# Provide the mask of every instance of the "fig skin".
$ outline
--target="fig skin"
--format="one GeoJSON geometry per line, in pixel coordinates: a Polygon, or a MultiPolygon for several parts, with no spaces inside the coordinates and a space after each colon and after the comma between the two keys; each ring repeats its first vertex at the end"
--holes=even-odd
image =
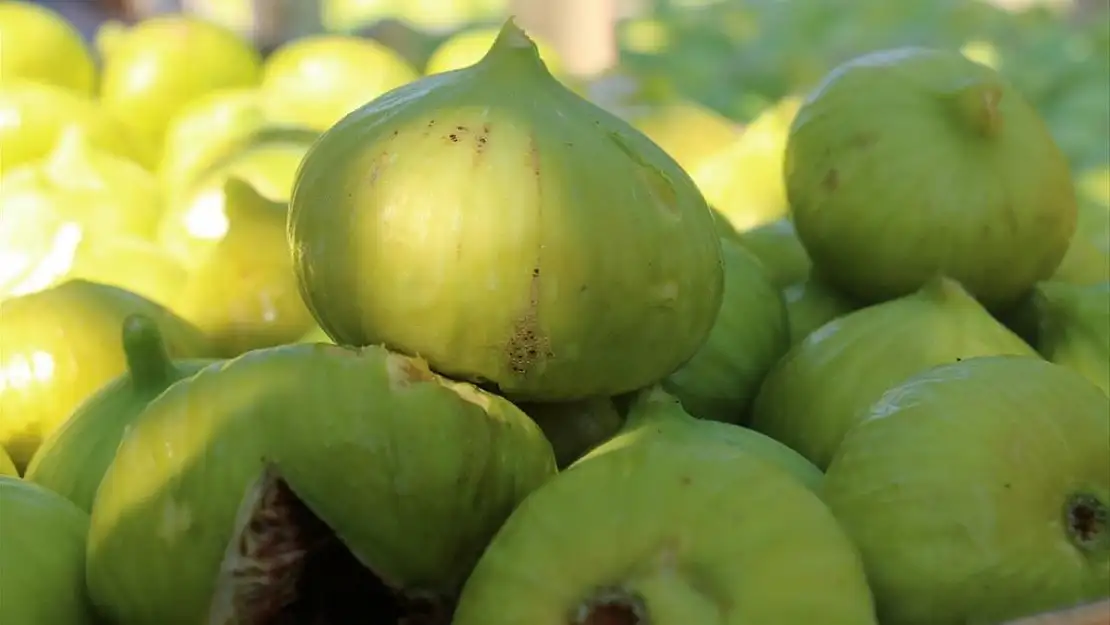
{"type": "Polygon", "coordinates": [[[214,361],[209,359],[172,361],[158,325],[153,319],[140,314],[128,316],[122,324],[121,341],[127,368],[122,374],[106,384],[77,407],[70,417],[49,435],[35,453],[23,478],[64,496],[84,512],[89,513],[100,481],[112,460],[126,430],[150,402],[176,381],[186,378],[214,361]]]}
{"type": "Polygon", "coordinates": [[[773,283],[783,289],[806,279],[810,272],[811,262],[805,249],[798,237],[793,224],[788,218],[783,218],[738,234],[737,240],[761,261],[773,283]]]}
{"type": "Polygon", "coordinates": [[[885,625],[955,625],[1004,622],[1105,597],[1110,584],[1110,528],[1106,527],[1110,498],[1110,400],[1093,385],[1072,371],[1034,357],[999,356],[973,358],[932,368],[889,390],[845,439],[826,473],[823,497],[863,553],[881,622],[885,625]],[[1082,522],[1087,535],[1069,531],[1075,522],[1082,522]],[[1083,504],[1090,516],[1076,516],[1076,504],[1083,504]]]}
{"type": "Polygon", "coordinates": [[[207,338],[193,326],[170,311],[142,297],[116,287],[82,280],[70,280],[49,289],[0,302],[0,334],[3,338],[3,350],[0,354],[0,376],[8,383],[0,388],[0,444],[8,450],[17,466],[24,469],[44,438],[65,421],[79,404],[126,369],[126,359],[118,338],[122,323],[131,314],[140,313],[154,319],[162,330],[169,352],[174,358],[205,358],[212,354],[207,338]]]}
{"type": "Polygon", "coordinates": [[[781,294],[771,282],[759,261],[738,243],[722,239],[721,244],[725,275],[725,283],[720,311],[707,339],[689,361],[663,381],[663,386],[680,399],[688,412],[699,418],[734,423],[744,420],[766,374],[789,348],[789,334],[786,311],[781,294]]]}
{"type": "Polygon", "coordinates": [[[877,303],[912,293],[938,274],[956,278],[991,311],[1002,311],[1025,296],[1036,282],[1049,278],[1062,261],[1077,223],[1077,199],[1069,164],[1036,110],[994,70],[969,60],[954,51],[906,48],[870,53],[847,62],[830,72],[799,110],[790,132],[784,169],[794,224],[814,263],[841,290],[864,303],[877,303]]]}
{"type": "Polygon", "coordinates": [[[1110,282],[1081,286],[1064,283],[1047,282],[1039,285],[1035,291],[1032,304],[1037,323],[1036,336],[1032,344],[1045,359],[1073,370],[1089,380],[1110,395],[1110,282]]]}
{"type": "Polygon", "coordinates": [[[860,305],[835,289],[813,272],[808,277],[798,283],[787,286],[782,293],[786,308],[791,346],[801,342],[810,334],[827,323],[859,309],[860,305]]]}
{"type": "Polygon", "coordinates": [[[883,392],[922,370],[964,358],[1004,354],[1037,356],[1031,347],[992,316],[957,283],[946,278],[937,278],[912,295],[862,309],[829,322],[795,345],[767,376],[753,405],[751,427],[787,444],[824,470],[844,435],[883,392]]]}
{"type": "Polygon", "coordinates": [[[235,524],[242,499],[260,475],[272,469],[303,504],[341,540],[355,557],[390,588],[453,596],[492,535],[521,498],[556,473],[552,449],[537,426],[503,398],[433,375],[422,362],[375,347],[356,349],[320,344],[298,344],[253,351],[233,360],[212,365],[174,385],[150,404],[130,429],[102,481],[93,508],[89,537],[87,575],[91,598],[116,625],[194,625],[206,616],[226,554],[240,537],[235,524]]]}
{"type": "Polygon", "coordinates": [[[514,401],[555,402],[618,395],[658,381],[690,359],[708,335],[720,307],[723,278],[719,241],[710,210],[691,179],[665,152],[628,124],[576,95],[550,76],[531,41],[510,21],[483,61],[469,68],[426,77],[390,92],[347,116],[325,133],[305,157],[294,188],[288,230],[304,299],[323,329],[341,345],[383,344],[402,353],[421,355],[441,374],[496,387],[514,401]]]}
{"type": "Polygon", "coordinates": [[[516,405],[539,426],[551,444],[560,470],[576,461],[591,449],[609,439],[621,429],[625,419],[610,397],[577,402],[555,403],[520,403],[516,405]]]}
{"type": "Polygon", "coordinates": [[[7,451],[2,447],[0,447],[0,475],[19,477],[19,472],[7,451]]]}
{"type": "Polygon", "coordinates": [[[99,625],[86,593],[84,577],[85,537],[89,523],[88,515],[59,495],[35,484],[10,476],[0,475],[0,569],[3,573],[0,577],[0,622],[12,625],[99,625]]]}
{"type": "Polygon", "coordinates": [[[615,622],[660,625],[795,625],[806,622],[833,625],[876,625],[870,593],[857,552],[819,497],[783,471],[745,451],[713,440],[659,436],[603,453],[590,454],[528,496],[503,525],[465,584],[452,625],[580,625],[615,622]],[[629,617],[630,605],[639,612],[639,621],[629,617]],[[607,621],[599,608],[609,602],[607,621]]]}

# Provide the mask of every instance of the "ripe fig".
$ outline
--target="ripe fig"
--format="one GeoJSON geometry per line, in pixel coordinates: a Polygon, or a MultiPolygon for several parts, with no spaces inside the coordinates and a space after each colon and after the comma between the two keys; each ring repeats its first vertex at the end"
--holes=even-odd
{"type": "Polygon", "coordinates": [[[127,369],[80,404],[68,419],[46,437],[28,465],[24,478],[60,494],[86,512],[90,512],[97,489],[104,474],[113,458],[126,430],[150,402],[172,384],[195,373],[213,361],[209,360],[171,361],[158,324],[152,319],[138,313],[126,318],[122,324],[121,341],[127,369]]]}
{"type": "Polygon", "coordinates": [[[887,391],[845,437],[825,476],[823,496],[862,553],[883,625],[962,625],[968,623],[998,623],[1106,597],[1110,582],[1110,398],[1074,372],[1034,357],[994,356],[947,363],[922,372],[887,391]]]}
{"type": "Polygon", "coordinates": [[[555,473],[554,454],[539,428],[510,402],[471,386],[438,377],[422,361],[372,347],[354,349],[322,344],[297,344],[249,352],[231,361],[214,364],[177,383],[149,404],[127,433],[101,483],[93,507],[88,546],[88,586],[94,603],[117,625],[267,624],[348,618],[353,622],[404,623],[420,614],[446,611],[490,538],[521,499],[555,473]]]}
{"type": "MultiPolygon", "coordinates": [[[[703,436],[656,435],[607,451],[596,450],[528,496],[502,526],[465,584],[452,625],[724,625],[821,623],[827,625],[876,625],[871,596],[858,553],[818,495],[779,468],[736,445],[703,436]]],[[[708,427],[736,428],[728,424],[698,422],[708,427]]]]}
{"type": "Polygon", "coordinates": [[[402,353],[418,354],[442,374],[490,385],[517,401],[569,401],[620,394],[654,383],[689,360],[708,335],[720,306],[723,280],[719,240],[710,211],[693,182],[665,152],[625,122],[574,94],[550,75],[538,55],[535,45],[510,19],[483,60],[466,69],[429,76],[395,90],[360,108],[329,129],[309,151],[298,173],[287,226],[303,296],[321,326],[342,345],[383,344],[402,353]]]}
{"type": "Polygon", "coordinates": [[[976,356],[1013,354],[1035,356],[1036,352],[1015,334],[998,322],[954,280],[937,278],[912,295],[862,309],[829,322],[795,345],[767,376],[753,406],[751,427],[791,446],[822,469],[827,466],[845,433],[866,413],[866,409],[889,388],[930,367],[976,356]]]}
{"type": "Polygon", "coordinates": [[[940,273],[956,279],[991,310],[1002,310],[1016,303],[1036,282],[1050,278],[1060,264],[1076,226],[1076,192],[1067,160],[1033,106],[992,68],[973,62],[954,51],[906,48],[869,53],[847,62],[830,72],[799,110],[791,128],[785,159],[785,176],[793,220],[813,262],[836,287],[867,304],[910,294],[940,273]]]}
{"type": "Polygon", "coordinates": [[[760,262],[738,243],[721,239],[725,281],[721,308],[710,334],[693,358],[663,381],[663,386],[680,399],[686,410],[695,417],[733,423],[744,420],[766,374],[789,348],[789,333],[786,311],[781,294],[769,280],[760,262]]]}

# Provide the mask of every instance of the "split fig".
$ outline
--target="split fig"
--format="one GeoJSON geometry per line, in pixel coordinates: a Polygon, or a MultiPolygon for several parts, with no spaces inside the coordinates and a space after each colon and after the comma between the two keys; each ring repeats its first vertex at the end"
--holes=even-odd
{"type": "Polygon", "coordinates": [[[487,385],[518,401],[570,401],[614,395],[642,388],[668,375],[692,357],[708,335],[720,307],[723,280],[719,239],[710,211],[694,183],[666,153],[630,125],[566,89],[546,70],[534,44],[510,19],[483,60],[468,68],[426,77],[381,96],[333,125],[308,152],[298,174],[291,201],[288,231],[302,292],[317,321],[338,343],[350,345],[382,344],[401,353],[418,354],[442,374],[487,385]]]}
{"type": "Polygon", "coordinates": [[[375,347],[354,349],[321,344],[297,344],[253,351],[225,363],[216,363],[173,385],[149,404],[126,434],[96,493],[89,535],[87,575],[91,599],[115,625],[271,624],[349,618],[341,622],[407,623],[419,613],[433,617],[447,610],[490,538],[521,499],[556,473],[552,449],[537,426],[506,399],[433,375],[424,362],[375,347]]]}

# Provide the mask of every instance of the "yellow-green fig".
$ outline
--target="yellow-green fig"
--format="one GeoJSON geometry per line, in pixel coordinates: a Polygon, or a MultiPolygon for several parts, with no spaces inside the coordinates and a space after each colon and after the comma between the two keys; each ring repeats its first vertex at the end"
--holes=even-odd
{"type": "MultiPolygon", "coordinates": [[[[659,434],[601,453],[593,452],[536,490],[519,505],[495,536],[467,581],[452,621],[453,625],[609,625],[614,624],[691,625],[797,625],[804,622],[831,625],[875,625],[872,599],[858,554],[818,495],[786,472],[738,445],[704,436],[659,434]]],[[[729,424],[698,422],[708,427],[736,428],[729,424]]]]}
{"type": "Polygon", "coordinates": [[[725,281],[721,307],[709,336],[692,358],[663,381],[663,386],[680,399],[686,410],[695,417],[733,423],[743,421],[765,375],[789,348],[790,341],[786,310],[780,293],[767,277],[760,262],[738,243],[723,239],[721,243],[725,281]]]}
{"type": "Polygon", "coordinates": [[[1037,358],[998,356],[951,362],[920,373],[887,391],[844,439],[826,474],[822,495],[861,551],[883,625],[938,625],[993,624],[1107,597],[1110,581],[1110,398],[1078,374],[1037,358]]]}
{"type": "Polygon", "coordinates": [[[787,131],[801,103],[797,97],[788,97],[767,110],[743,130],[738,140],[691,170],[691,175],[710,203],[723,214],[734,228],[740,233],[785,217],[789,211],[782,173],[783,154],[786,147],[787,131]]]}
{"type": "Polygon", "coordinates": [[[753,405],[751,427],[789,445],[822,469],[827,466],[845,434],[865,415],[866,410],[889,388],[932,366],[978,356],[1001,355],[1037,355],[1030,346],[994,318],[954,280],[938,277],[917,292],[892,301],[858,310],[825,324],[794,346],[767,376],[753,405]]]}
{"type": "Polygon", "coordinates": [[[644,111],[632,115],[630,120],[633,125],[667,152],[688,172],[695,171],[698,165],[733,143],[740,137],[740,130],[733,121],[699,104],[692,102],[675,102],[651,107],[644,111]]]}
{"type": "Polygon", "coordinates": [[[126,433],[98,489],[92,511],[87,554],[87,584],[94,603],[114,625],[194,625],[204,623],[416,622],[417,614],[445,612],[491,537],[521,500],[555,474],[553,451],[536,424],[504,398],[434,375],[422,361],[372,347],[356,349],[320,344],[298,344],[253,351],[227,362],[214,364],[173,385],[149,404],[126,433]],[[341,618],[333,612],[346,606],[356,611],[341,618]]]}
{"type": "Polygon", "coordinates": [[[40,3],[17,0],[0,1],[0,38],[3,48],[0,58],[0,82],[6,83],[14,79],[22,79],[66,89],[82,95],[91,95],[96,90],[97,70],[93,57],[80,32],[61,15],[53,9],[40,3]]]}
{"type": "Polygon", "coordinates": [[[89,516],[61,496],[35,484],[10,476],[0,475],[0,572],[0,621],[6,625],[99,625],[86,592],[84,574],[86,534],[89,526],[89,516]]]}
{"type": "Polygon", "coordinates": [[[1077,227],[1064,258],[1051,279],[1052,281],[1083,285],[1094,284],[1110,281],[1110,205],[1089,201],[1079,202],[1077,227]]]}
{"type": "Polygon", "coordinates": [[[811,274],[808,278],[784,288],[782,294],[786,309],[790,340],[791,345],[799,343],[815,330],[835,319],[857,310],[860,306],[845,295],[829,285],[817,275],[811,274]]]}
{"type": "Polygon", "coordinates": [[[171,361],[157,321],[137,313],[125,319],[122,325],[121,344],[126,361],[126,370],[79,405],[65,422],[47,436],[32,458],[24,475],[25,479],[60,494],[86,512],[90,512],[97,489],[126,431],[149,402],[175,382],[195,373],[213,361],[209,360],[171,361]]]}
{"type": "Polygon", "coordinates": [[[356,111],[324,133],[301,164],[291,203],[288,231],[303,296],[321,326],[342,345],[384,344],[403,353],[418,354],[444,375],[488,384],[518,401],[570,401],[617,394],[641,388],[668,375],[692,357],[707,336],[720,308],[723,279],[719,238],[709,209],[692,181],[664,151],[626,123],[576,95],[550,76],[530,39],[510,20],[482,61],[466,69],[426,77],[391,92],[356,111]]]}
{"type": "Polygon", "coordinates": [[[265,199],[248,183],[233,177],[226,181],[223,188],[223,213],[227,218],[222,232],[212,229],[213,238],[197,243],[197,260],[173,300],[171,308],[203,332],[223,357],[233,357],[249,350],[295,342],[311,328],[313,319],[300,296],[285,235],[286,204],[265,199]]]}
{"type": "Polygon", "coordinates": [[[207,356],[210,349],[206,338],[193,326],[168,310],[142,297],[116,287],[80,280],[70,280],[48,289],[0,302],[0,444],[7,449],[18,467],[25,467],[45,437],[65,421],[79,404],[126,369],[126,357],[119,341],[120,327],[129,315],[140,312],[159,324],[171,355],[178,358],[207,356]]]}
{"type": "Polygon", "coordinates": [[[124,235],[116,236],[107,235],[83,240],[74,253],[69,271],[62,279],[78,279],[115,286],[127,290],[161,305],[170,308],[187,276],[187,268],[167,250],[150,239],[124,235]]]}
{"type": "Polygon", "coordinates": [[[160,152],[166,130],[174,116],[193,99],[221,89],[258,85],[261,74],[261,58],[251,45],[230,30],[214,23],[183,14],[169,14],[149,18],[127,28],[117,24],[101,27],[112,29],[102,36],[98,32],[98,42],[103,60],[102,76],[99,91],[103,104],[153,148],[160,152]]]}
{"type": "Polygon", "coordinates": [[[721,442],[745,451],[781,469],[815,492],[819,491],[823,473],[818,468],[797,452],[778,441],[754,430],[730,424],[696,418],[685,409],[678,398],[668,393],[660,386],[656,385],[638,393],[632,400],[623,426],[617,434],[591,451],[587,457],[603,454],[627,446],[664,439],[694,443],[701,441],[707,444],[721,442]]]}
{"type": "Polygon", "coordinates": [[[801,282],[809,275],[811,262],[797,234],[793,224],[789,219],[783,218],[746,231],[738,234],[738,241],[760,260],[773,283],[782,288],[801,282]]]}
{"type": "Polygon", "coordinates": [[[1110,282],[1082,286],[1052,282],[1037,285],[1031,304],[1036,325],[1031,342],[1044,359],[1074,370],[1110,395],[1110,282]]]}
{"type": "Polygon", "coordinates": [[[553,448],[558,468],[563,469],[577,460],[594,447],[612,437],[621,428],[624,419],[611,397],[605,397],[573,402],[547,403],[519,403],[518,407],[528,415],[543,431],[553,448]]]}
{"type": "Polygon", "coordinates": [[[396,52],[373,40],[346,35],[326,34],[297,39],[278,48],[265,62],[261,87],[273,120],[280,123],[308,127],[318,131],[326,130],[346,115],[382,94],[416,79],[419,74],[396,52]]]}
{"type": "Polygon", "coordinates": [[[993,69],[967,59],[955,51],[906,48],[865,54],[834,69],[804,103],[792,124],[785,159],[786,184],[795,227],[816,267],[838,288],[867,304],[910,294],[938,274],[951,276],[991,310],[1003,310],[1027,294],[1034,284],[1051,276],[1062,260],[1076,226],[1076,194],[1067,160],[1035,109],[993,69]]]}

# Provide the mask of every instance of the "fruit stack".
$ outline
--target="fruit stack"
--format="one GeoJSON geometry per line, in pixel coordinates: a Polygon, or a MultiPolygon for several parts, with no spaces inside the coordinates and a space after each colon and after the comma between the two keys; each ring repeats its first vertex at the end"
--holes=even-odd
{"type": "MultiPolygon", "coordinates": [[[[696,177],[633,125],[592,103],[551,74],[533,41],[509,19],[476,64],[417,78],[382,71],[358,85],[326,84],[293,54],[268,60],[278,99],[235,90],[172,115],[140,81],[113,88],[113,62],[139,37],[210,37],[220,49],[226,88],[258,66],[250,51],[212,26],[171,16],[114,35],[100,86],[105,102],[137,117],[83,117],[5,175],[2,232],[38,233],[46,247],[86,251],[86,236],[111,249],[142,249],[126,272],[117,259],[98,277],[50,274],[51,264],[10,240],[4,286],[23,289],[0,302],[0,443],[0,547],[0,621],[5,625],[410,625],[987,625],[1098,600],[1110,589],[1110,282],[1059,277],[1083,221],[1071,170],[1037,111],[999,74],[952,51],[906,47],[862,55],[832,71],[808,97],[783,104],[782,187],[790,218],[743,231],[708,203],[696,177]],[[160,181],[138,162],[126,146],[164,146],[160,181]],[[111,274],[157,268],[156,257],[174,269],[121,287],[111,274]],[[224,125],[223,142],[195,141],[210,123],[224,125]],[[165,190],[177,212],[144,213],[165,190]],[[90,134],[106,119],[128,130],[90,134]],[[338,95],[321,107],[314,88],[338,95]]],[[[210,92],[219,72],[198,72],[177,87],[210,92]]],[[[293,45],[354,46],[351,39],[324,37],[293,45]]],[[[725,186],[761,172],[713,172],[725,186]]],[[[27,81],[24,97],[50,88],[27,81]]]]}

